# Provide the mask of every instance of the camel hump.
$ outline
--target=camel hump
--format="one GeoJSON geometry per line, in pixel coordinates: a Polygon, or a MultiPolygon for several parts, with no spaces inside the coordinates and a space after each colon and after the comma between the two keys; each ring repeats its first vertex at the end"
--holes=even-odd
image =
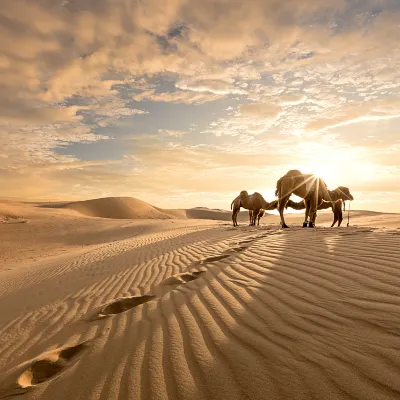
{"type": "Polygon", "coordinates": [[[253,194],[261,200],[261,201],[266,202],[264,198],[260,193],[256,192],[253,194]]]}
{"type": "Polygon", "coordinates": [[[304,174],[299,170],[289,170],[288,172],[277,181],[276,191],[275,192],[275,196],[279,196],[281,184],[282,184],[282,180],[283,180],[286,178],[298,178],[300,177],[304,179],[304,174]]]}
{"type": "Polygon", "coordinates": [[[297,170],[290,170],[283,176],[286,177],[296,177],[301,176],[303,175],[301,171],[297,170]]]}

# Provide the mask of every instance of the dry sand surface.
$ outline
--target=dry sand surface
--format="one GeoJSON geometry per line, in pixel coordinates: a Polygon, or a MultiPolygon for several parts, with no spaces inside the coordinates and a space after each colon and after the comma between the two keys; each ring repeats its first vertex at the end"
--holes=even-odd
{"type": "Polygon", "coordinates": [[[278,228],[278,216],[263,217],[261,227],[247,227],[245,211],[239,228],[231,227],[229,212],[199,208],[188,210],[164,210],[135,199],[111,198],[86,202],[49,204],[0,202],[0,269],[0,398],[60,400],[191,399],[368,399],[400,399],[400,215],[355,211],[348,227],[328,228],[333,213],[319,213],[317,229],[299,229],[302,215],[288,216],[288,223],[298,227],[283,231],[278,228]]]}

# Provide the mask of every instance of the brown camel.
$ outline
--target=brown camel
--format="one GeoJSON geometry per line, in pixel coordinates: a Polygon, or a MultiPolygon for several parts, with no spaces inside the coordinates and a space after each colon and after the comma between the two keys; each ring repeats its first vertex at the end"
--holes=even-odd
{"type": "MultiPolygon", "coordinates": [[[[340,188],[339,192],[328,190],[326,183],[322,179],[311,174],[303,174],[298,170],[290,170],[287,174],[280,178],[277,183],[277,188],[275,193],[278,198],[278,209],[281,219],[281,224],[282,228],[288,228],[284,219],[284,209],[291,195],[294,194],[304,199],[305,203],[305,220],[302,227],[315,227],[318,206],[324,202],[330,202],[337,201],[339,198],[340,188]],[[310,217],[310,222],[307,221],[310,217]]],[[[349,196],[345,198],[351,200],[353,199],[349,192],[349,196]]]]}
{"type": "MultiPolygon", "coordinates": [[[[331,227],[335,226],[336,222],[338,222],[338,226],[340,226],[343,220],[342,205],[345,210],[345,200],[352,200],[354,199],[350,192],[348,188],[341,186],[333,191],[337,194],[338,200],[330,202],[323,202],[319,204],[317,209],[319,210],[332,208],[333,213],[334,215],[334,219],[331,227]]],[[[301,210],[306,208],[306,204],[305,204],[304,200],[299,202],[295,202],[289,199],[285,207],[287,208],[290,207],[296,210],[301,210]]]]}
{"type": "Polygon", "coordinates": [[[261,209],[269,209],[269,204],[271,203],[266,202],[262,195],[257,192],[253,193],[252,195],[248,195],[248,191],[241,191],[239,196],[234,199],[231,204],[231,209],[233,209],[232,216],[233,226],[238,226],[237,219],[237,215],[242,207],[249,210],[249,217],[250,221],[249,226],[254,226],[258,215],[259,215],[261,209]]]}

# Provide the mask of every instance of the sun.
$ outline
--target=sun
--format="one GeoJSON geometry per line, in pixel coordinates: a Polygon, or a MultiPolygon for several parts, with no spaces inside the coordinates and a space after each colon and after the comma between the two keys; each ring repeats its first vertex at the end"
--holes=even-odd
{"type": "Polygon", "coordinates": [[[299,155],[293,161],[293,169],[298,169],[303,173],[307,174],[309,173],[321,178],[328,184],[328,187],[338,186],[343,185],[347,178],[350,166],[356,162],[356,154],[351,149],[341,148],[336,148],[325,144],[315,143],[304,143],[299,155]]]}
{"type": "Polygon", "coordinates": [[[318,162],[315,160],[312,162],[305,163],[300,165],[300,171],[306,173],[313,173],[316,177],[321,178],[325,181],[337,180],[338,176],[338,172],[335,166],[327,164],[326,162],[318,162]]]}

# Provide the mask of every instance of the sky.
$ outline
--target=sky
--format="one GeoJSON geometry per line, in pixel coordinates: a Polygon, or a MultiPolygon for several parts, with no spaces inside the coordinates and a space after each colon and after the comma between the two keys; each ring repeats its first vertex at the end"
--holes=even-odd
{"type": "Polygon", "coordinates": [[[30,200],[78,200],[111,196],[132,196],[164,208],[185,208],[199,206],[227,209],[241,190],[258,191],[269,201],[274,200],[275,182],[291,168],[322,176],[331,190],[339,186],[349,187],[355,198],[352,208],[400,213],[400,14],[400,2],[396,0],[195,0],[0,0],[0,197],[30,200]]]}

